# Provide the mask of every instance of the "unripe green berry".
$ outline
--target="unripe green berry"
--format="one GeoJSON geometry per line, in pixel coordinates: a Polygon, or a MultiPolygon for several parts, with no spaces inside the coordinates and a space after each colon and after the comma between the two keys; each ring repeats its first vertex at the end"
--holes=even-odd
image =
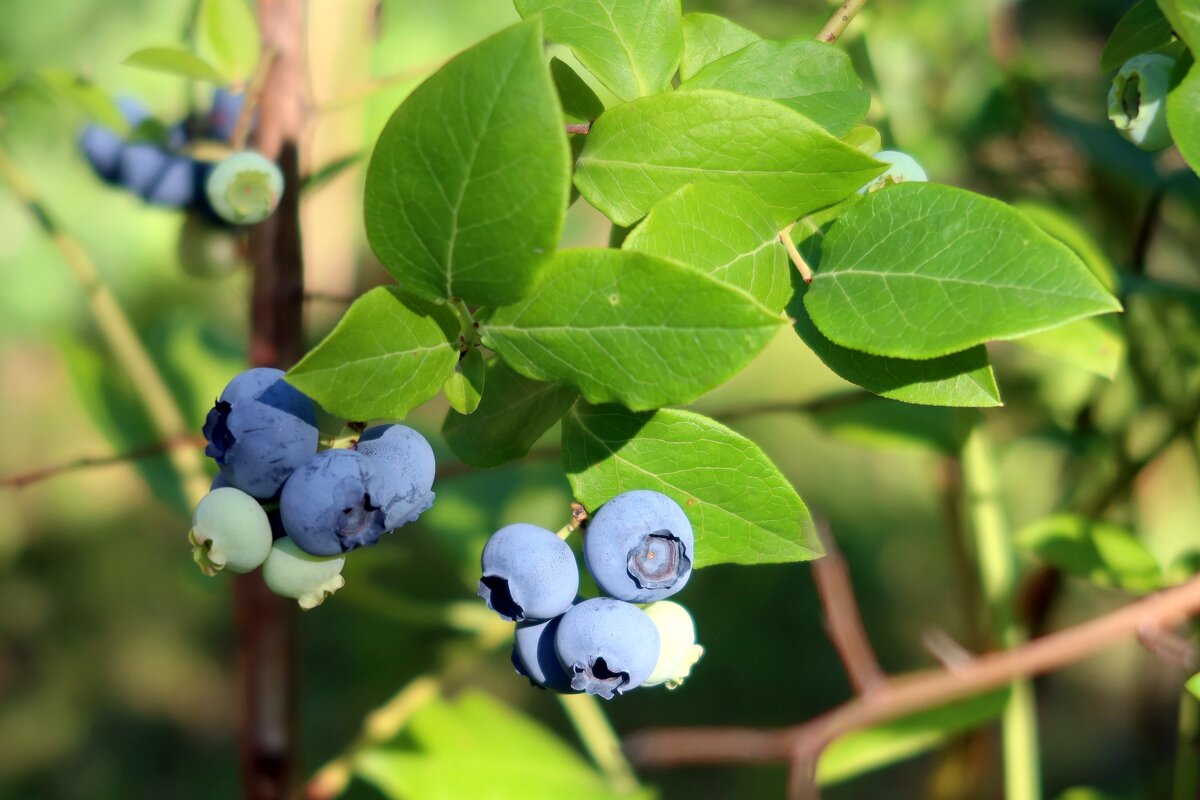
{"type": "Polygon", "coordinates": [[[211,576],[222,570],[238,573],[247,573],[264,563],[271,549],[272,535],[270,523],[266,513],[256,499],[236,488],[224,487],[213,490],[200,501],[195,510],[189,540],[193,546],[193,556],[202,573],[211,576]]]}
{"type": "Polygon", "coordinates": [[[927,182],[927,176],[923,168],[909,155],[899,151],[883,150],[871,155],[874,159],[891,165],[886,171],[866,184],[858,190],[858,194],[867,194],[894,184],[909,182],[927,182]]]}
{"type": "Polygon", "coordinates": [[[643,685],[650,686],[665,683],[668,689],[674,689],[683,683],[703,654],[703,648],[696,643],[696,631],[691,615],[683,606],[671,601],[659,601],[642,607],[658,629],[660,640],[660,653],[655,668],[643,685]]]}
{"type": "Polygon", "coordinates": [[[300,549],[290,538],[284,537],[274,541],[263,567],[263,577],[268,587],[277,594],[297,600],[302,609],[310,609],[320,605],[326,597],[344,586],[344,579],[341,574],[345,561],[345,556],[322,557],[309,554],[300,549]]]}
{"type": "Polygon", "coordinates": [[[1167,124],[1166,102],[1174,60],[1159,54],[1144,54],[1133,57],[1124,63],[1115,77],[1108,93],[1108,116],[1120,134],[1143,150],[1153,151],[1165,148],[1173,142],[1167,124]]]}
{"type": "Polygon", "coordinates": [[[284,187],[283,176],[276,164],[259,153],[252,151],[242,151],[226,158],[214,168],[206,183],[206,193],[213,210],[222,218],[231,223],[247,225],[259,222],[267,218],[278,207],[284,187]]]}

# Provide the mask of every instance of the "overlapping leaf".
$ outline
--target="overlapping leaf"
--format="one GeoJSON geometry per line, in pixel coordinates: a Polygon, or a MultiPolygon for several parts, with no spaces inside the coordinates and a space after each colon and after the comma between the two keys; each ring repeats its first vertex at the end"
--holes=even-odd
{"type": "Polygon", "coordinates": [[[1060,514],[1037,521],[1020,531],[1015,538],[1017,545],[1036,554],[1039,558],[1071,575],[1084,578],[1096,584],[1143,592],[1155,590],[1162,586],[1163,578],[1161,567],[1143,543],[1130,532],[1112,524],[1089,520],[1078,515],[1060,514]]]}
{"type": "Polygon", "coordinates": [[[510,303],[523,295],[558,238],[567,204],[570,156],[559,103],[543,54],[540,24],[535,20],[508,28],[458,56],[418,87],[396,111],[380,136],[368,169],[366,183],[366,228],[372,249],[405,289],[433,298],[457,297],[478,304],[510,303]]]}
{"type": "Polygon", "coordinates": [[[1172,39],[1171,24],[1165,17],[1154,0],[1140,0],[1125,13],[1115,26],[1106,44],[1101,57],[1100,69],[1104,71],[1116,70],[1128,59],[1140,54],[1153,51],[1169,43],[1172,39]]]}
{"type": "Polygon", "coordinates": [[[690,401],[732,376],[768,342],[784,321],[745,292],[689,267],[634,251],[602,250],[573,250],[559,253],[525,301],[497,309],[484,326],[485,341],[518,372],[539,380],[569,383],[592,402],[619,402],[636,411],[690,401]]]}
{"type": "Polygon", "coordinates": [[[684,47],[680,68],[680,79],[686,81],[709,63],[761,39],[758,35],[725,18],[713,14],[701,13],[690,13],[683,16],[682,25],[684,47]]]}
{"type": "Polygon", "coordinates": [[[1200,174],[1200,65],[1195,64],[1193,59],[1188,58],[1189,65],[1181,63],[1177,69],[1186,71],[1182,79],[1170,90],[1167,100],[1167,117],[1169,129],[1175,144],[1179,151],[1193,171],[1200,174]]]}
{"type": "Polygon", "coordinates": [[[687,513],[696,533],[694,565],[700,567],[723,563],[754,564],[809,560],[822,554],[807,508],[789,483],[756,444],[707,417],[687,411],[668,409],[638,414],[616,406],[593,406],[580,402],[563,419],[563,463],[576,498],[591,511],[619,493],[635,489],[653,489],[674,498],[687,513]]]}

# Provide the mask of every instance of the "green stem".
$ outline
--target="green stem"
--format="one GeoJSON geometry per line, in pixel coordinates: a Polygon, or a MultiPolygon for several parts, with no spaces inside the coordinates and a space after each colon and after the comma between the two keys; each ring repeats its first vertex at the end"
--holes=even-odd
{"type": "MultiPolygon", "coordinates": [[[[1001,506],[999,474],[991,442],[981,421],[975,425],[967,438],[962,455],[968,513],[975,536],[981,583],[997,642],[1004,649],[1015,649],[1023,643],[1025,635],[1013,612],[1013,599],[1016,586],[1016,566],[1010,532],[1001,506]]],[[[1005,781],[1005,797],[1009,800],[1039,800],[1041,796],[1036,703],[1031,680],[1023,679],[1012,682],[1012,692],[1002,717],[1002,739],[1005,781]]]]}
{"type": "Polygon", "coordinates": [[[1200,795],[1200,701],[1185,687],[1181,692],[1178,716],[1178,735],[1175,764],[1173,800],[1193,800],[1200,795]]]}
{"type": "Polygon", "coordinates": [[[592,758],[606,776],[614,790],[620,795],[631,795],[639,789],[638,779],[623,753],[619,739],[595,697],[587,694],[558,695],[559,701],[588,752],[592,758]]]}
{"type": "MultiPolygon", "coordinates": [[[[189,434],[189,427],[181,410],[165,381],[109,287],[103,282],[90,256],[79,241],[64,230],[44,205],[33,183],[4,147],[0,145],[0,179],[6,183],[57,247],[84,292],[101,334],[123,373],[135,387],[160,438],[167,440],[177,439],[189,434]]],[[[209,480],[205,472],[201,454],[196,448],[170,448],[167,455],[180,480],[186,495],[195,504],[208,492],[209,480]]]]}

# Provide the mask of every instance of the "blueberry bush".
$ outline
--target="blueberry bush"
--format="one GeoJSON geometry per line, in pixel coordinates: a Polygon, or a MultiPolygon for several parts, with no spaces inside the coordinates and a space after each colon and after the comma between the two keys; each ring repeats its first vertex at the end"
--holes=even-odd
{"type": "MultiPolygon", "coordinates": [[[[126,796],[154,784],[170,795],[328,798],[995,797],[1017,800],[1200,796],[1200,547],[1194,539],[1200,506],[1200,281],[1192,254],[1200,243],[1200,4],[1194,0],[1107,1],[1095,30],[1071,30],[1088,11],[1072,5],[1043,33],[1016,3],[815,1],[801,19],[772,5],[641,0],[517,0],[503,8],[453,0],[424,9],[361,1],[333,10],[299,0],[202,0],[186,10],[180,44],[139,40],[120,67],[187,98],[159,104],[64,69],[0,60],[1,174],[14,205],[71,269],[88,305],[86,344],[58,334],[66,370],[91,416],[121,450],[102,462],[132,461],[180,533],[159,561],[187,589],[177,606],[221,623],[202,635],[235,677],[181,715],[216,705],[221,742],[190,783],[182,767],[155,781],[15,771],[14,794],[126,796]],[[20,128],[31,95],[46,105],[95,191],[134,214],[171,215],[169,241],[189,287],[128,310],[105,278],[114,255],[79,237],[34,170],[20,128]],[[323,103],[312,92],[339,91],[337,61],[366,55],[375,78],[323,103]],[[1126,659],[1089,690],[1075,665],[1123,642],[1126,659]],[[321,148],[324,120],[361,116],[350,153],[321,148]],[[455,34],[428,54],[409,27],[440,18],[455,34]],[[351,18],[360,24],[333,57],[311,45],[351,18]]],[[[2,479],[11,491],[95,464],[86,458],[2,479]]],[[[121,547],[125,583],[151,563],[121,547]]],[[[164,685],[197,676],[181,666],[164,685]]]]}

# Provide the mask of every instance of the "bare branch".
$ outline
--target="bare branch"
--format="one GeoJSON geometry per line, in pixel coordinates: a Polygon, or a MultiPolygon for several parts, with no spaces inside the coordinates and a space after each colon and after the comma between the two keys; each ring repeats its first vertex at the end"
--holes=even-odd
{"type": "Polygon", "coordinates": [[[126,452],[104,456],[81,457],[72,461],[5,476],[0,476],[0,486],[19,490],[36,483],[76,471],[134,461],[164,454],[174,449],[183,447],[202,448],[206,443],[203,437],[191,434],[180,434],[162,441],[132,449],[126,452]]]}
{"type": "Polygon", "coordinates": [[[829,19],[818,34],[817,39],[822,42],[832,44],[843,34],[850,22],[866,3],[866,0],[845,0],[839,8],[829,19]]]}

